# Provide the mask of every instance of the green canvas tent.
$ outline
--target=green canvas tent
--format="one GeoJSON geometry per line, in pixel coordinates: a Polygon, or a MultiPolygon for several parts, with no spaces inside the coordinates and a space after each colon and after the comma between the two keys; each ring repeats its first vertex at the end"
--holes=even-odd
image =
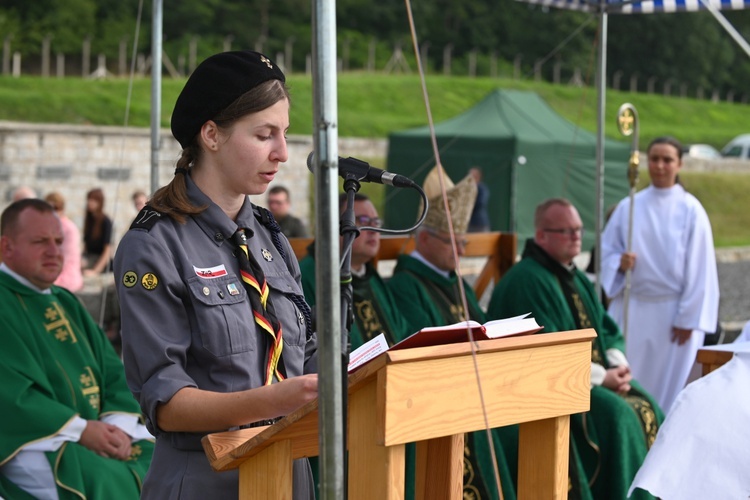
{"type": "MultiPolygon", "coordinates": [[[[435,126],[437,141],[443,166],[454,182],[460,181],[472,166],[480,167],[490,192],[489,210],[492,231],[517,231],[520,243],[533,235],[533,212],[538,203],[550,197],[566,197],[578,208],[587,231],[584,235],[584,250],[594,245],[597,203],[596,135],[579,128],[556,113],[534,92],[498,89],[492,92],[474,107],[459,115],[435,126]]],[[[404,175],[421,184],[435,162],[428,126],[389,134],[387,171],[404,175]]],[[[607,140],[605,144],[604,206],[608,207],[628,195],[627,169],[631,147],[625,142],[607,140]]],[[[407,227],[416,221],[420,197],[411,190],[388,188],[385,206],[386,227],[407,227]]]]}

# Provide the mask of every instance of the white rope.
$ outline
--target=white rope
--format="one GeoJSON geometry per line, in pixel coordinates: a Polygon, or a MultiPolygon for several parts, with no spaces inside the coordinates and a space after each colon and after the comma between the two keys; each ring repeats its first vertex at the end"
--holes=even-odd
{"type": "MultiPolygon", "coordinates": [[[[428,121],[432,146],[438,168],[438,175],[445,212],[447,217],[454,261],[456,265],[456,270],[459,293],[464,315],[464,320],[468,320],[468,307],[463,277],[460,270],[458,253],[455,234],[444,179],[444,170],[441,162],[426,84],[426,80],[419,52],[419,47],[411,8],[410,0],[405,0],[412,41],[416,59],[428,121]]],[[[488,419],[479,369],[475,343],[471,329],[467,326],[467,334],[471,348],[473,364],[484,422],[495,477],[495,481],[500,499],[503,500],[503,495],[498,466],[488,419]]]]}
{"type": "MultiPolygon", "coordinates": [[[[113,243],[115,231],[114,230],[114,223],[117,219],[120,203],[120,191],[122,176],[120,175],[124,161],[126,129],[129,123],[129,118],[131,106],[133,84],[134,80],[138,42],[142,16],[143,0],[140,0],[139,3],[132,49],[130,69],[128,83],[128,88],[123,125],[119,158],[116,170],[117,176],[115,187],[115,194],[112,214],[113,226],[109,242],[111,251],[114,247],[113,243]]],[[[100,308],[98,322],[100,328],[104,329],[104,321],[109,287],[106,284],[102,287],[100,308]]],[[[110,261],[114,255],[109,255],[110,261]]]]}

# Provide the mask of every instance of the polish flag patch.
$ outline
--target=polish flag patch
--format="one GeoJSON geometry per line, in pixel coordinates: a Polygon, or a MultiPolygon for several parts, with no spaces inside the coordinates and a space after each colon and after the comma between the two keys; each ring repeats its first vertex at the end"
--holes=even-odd
{"type": "Polygon", "coordinates": [[[212,279],[228,275],[224,264],[208,268],[200,268],[193,266],[196,275],[202,278],[207,279],[212,279]]]}

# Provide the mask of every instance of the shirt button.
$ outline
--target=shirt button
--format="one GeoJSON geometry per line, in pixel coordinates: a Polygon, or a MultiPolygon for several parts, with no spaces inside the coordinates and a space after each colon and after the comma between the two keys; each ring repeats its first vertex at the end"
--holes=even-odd
{"type": "Polygon", "coordinates": [[[224,239],[224,237],[222,233],[218,232],[216,234],[215,232],[214,239],[217,241],[223,241],[224,239]]]}

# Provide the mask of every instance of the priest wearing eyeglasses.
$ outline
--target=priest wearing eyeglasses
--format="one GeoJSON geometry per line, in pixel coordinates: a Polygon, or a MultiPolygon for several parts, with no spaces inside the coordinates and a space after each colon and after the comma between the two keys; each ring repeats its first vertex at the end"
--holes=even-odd
{"type": "MultiPolygon", "coordinates": [[[[364,229],[353,242],[351,253],[351,264],[353,297],[352,306],[354,319],[350,333],[351,348],[355,349],[382,332],[390,346],[414,332],[407,321],[398,311],[395,300],[372,262],[380,247],[380,233],[364,229]]],[[[379,228],[383,225],[373,204],[365,194],[356,193],[354,204],[355,224],[359,227],[372,227],[379,228]]],[[[300,261],[304,296],[312,308],[316,305],[315,291],[316,285],[314,251],[314,243],[308,247],[308,255],[300,261]]],[[[344,192],[339,199],[340,213],[345,210],[348,196],[344,192]]]]}
{"type": "MultiPolygon", "coordinates": [[[[535,236],[526,243],[521,261],[513,266],[494,289],[488,309],[488,317],[492,320],[530,312],[543,328],[542,333],[588,328],[596,329],[597,337],[592,343],[591,360],[591,408],[589,412],[573,415],[571,419],[571,434],[574,451],[579,456],[588,484],[580,484],[582,493],[589,488],[594,499],[611,500],[630,498],[638,499],[653,498],[646,491],[638,489],[628,498],[628,488],[654,440],[664,416],[658,404],[632,377],[625,351],[624,339],[617,325],[604,309],[595,292],[593,285],[572,260],[581,252],[582,222],[576,208],[567,200],[559,198],[545,201],[537,207],[534,218],[535,236]]],[[[515,428],[503,428],[503,442],[513,446],[515,428]]]]}

